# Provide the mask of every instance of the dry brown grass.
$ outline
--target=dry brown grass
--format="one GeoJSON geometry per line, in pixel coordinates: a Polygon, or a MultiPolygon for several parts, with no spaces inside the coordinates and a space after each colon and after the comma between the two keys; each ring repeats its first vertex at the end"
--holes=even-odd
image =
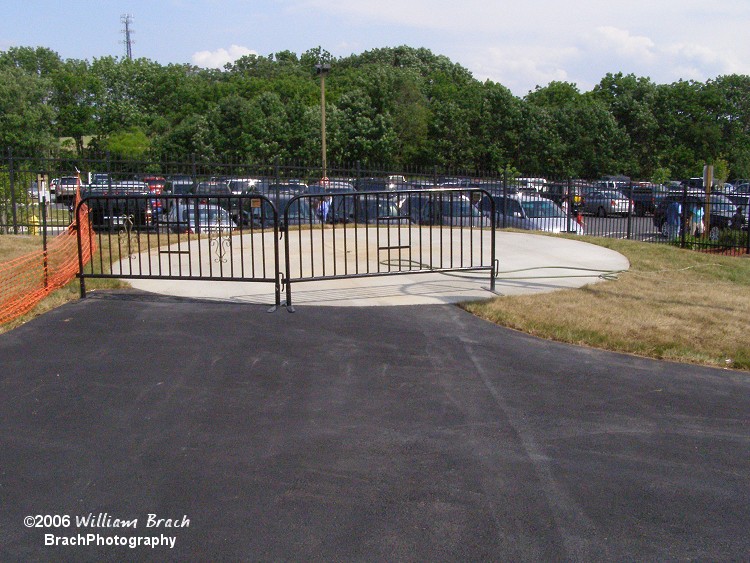
{"type": "Polygon", "coordinates": [[[15,235],[0,235],[0,262],[6,262],[22,255],[42,249],[42,238],[39,236],[15,235]]]}
{"type": "Polygon", "coordinates": [[[487,302],[466,304],[466,309],[493,322],[545,338],[670,360],[744,369],[750,369],[750,347],[747,336],[750,329],[750,258],[710,255],[663,245],[605,239],[586,239],[622,253],[630,260],[631,270],[619,275],[617,281],[605,281],[578,289],[531,296],[501,297],[487,302]]]}

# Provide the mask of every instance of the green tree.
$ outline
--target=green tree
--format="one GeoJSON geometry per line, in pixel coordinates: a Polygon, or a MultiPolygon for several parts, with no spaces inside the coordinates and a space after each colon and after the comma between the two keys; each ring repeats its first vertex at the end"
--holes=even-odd
{"type": "Polygon", "coordinates": [[[638,78],[632,74],[627,75],[609,73],[593,90],[592,95],[605,105],[616,121],[619,128],[626,132],[629,142],[617,159],[619,164],[618,169],[633,177],[650,177],[658,166],[659,155],[653,150],[659,127],[654,111],[656,87],[648,78],[638,78]]]}
{"type": "Polygon", "coordinates": [[[150,141],[147,135],[142,130],[137,127],[130,127],[130,128],[110,134],[103,142],[103,147],[113,155],[127,159],[141,159],[146,156],[150,148],[150,141]]]}
{"type": "Polygon", "coordinates": [[[0,147],[11,147],[18,153],[31,155],[36,152],[44,152],[50,149],[56,144],[53,129],[54,112],[47,102],[51,95],[51,84],[49,79],[35,74],[30,74],[19,67],[0,67],[0,147]]]}
{"type": "Polygon", "coordinates": [[[77,154],[82,158],[84,147],[84,137],[95,133],[96,128],[94,103],[97,95],[97,83],[93,78],[85,61],[67,60],[51,74],[53,92],[51,103],[56,113],[57,133],[59,137],[73,137],[77,154]]]}

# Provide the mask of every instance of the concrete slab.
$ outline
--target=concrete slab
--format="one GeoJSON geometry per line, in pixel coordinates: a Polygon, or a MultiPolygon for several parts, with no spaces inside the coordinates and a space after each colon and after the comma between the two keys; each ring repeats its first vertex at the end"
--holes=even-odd
{"type": "MultiPolygon", "coordinates": [[[[386,273],[427,263],[437,268],[453,264],[466,264],[480,253],[486,259],[491,243],[491,231],[475,231],[468,240],[460,230],[432,229],[419,241],[411,230],[408,241],[403,229],[371,229],[338,229],[321,239],[319,233],[307,231],[293,233],[289,249],[293,271],[289,277],[293,280],[324,272],[331,274],[377,272],[386,273]],[[410,246],[411,250],[382,252],[383,245],[410,246]]],[[[516,295],[578,287],[600,281],[602,274],[629,269],[628,259],[618,253],[583,241],[512,232],[496,232],[496,246],[499,274],[496,279],[495,295],[516,295]]],[[[345,306],[376,306],[445,304],[492,297],[489,271],[440,273],[416,272],[396,275],[298,282],[292,281],[293,304],[307,304],[345,306]]],[[[124,260],[113,270],[128,273],[160,271],[178,275],[201,271],[241,278],[240,272],[252,270],[256,276],[275,270],[272,233],[256,233],[251,240],[226,239],[221,258],[208,240],[183,243],[170,254],[156,250],[124,260]]],[[[270,283],[147,279],[127,280],[136,289],[164,295],[233,301],[270,305],[274,303],[274,287],[270,283]]],[[[281,264],[286,249],[281,245],[281,264]]]]}

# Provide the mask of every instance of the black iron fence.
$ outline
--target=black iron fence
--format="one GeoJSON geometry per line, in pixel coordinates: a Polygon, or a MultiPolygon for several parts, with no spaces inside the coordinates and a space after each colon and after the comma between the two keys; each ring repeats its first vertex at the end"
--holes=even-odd
{"type": "Polygon", "coordinates": [[[429,272],[484,271],[488,273],[489,289],[494,292],[495,270],[494,202],[487,191],[475,188],[456,188],[362,192],[348,191],[338,188],[325,193],[292,195],[284,205],[283,224],[285,239],[285,281],[287,305],[291,306],[292,284],[299,282],[361,277],[387,276],[429,272]],[[484,198],[489,202],[489,214],[483,214],[475,204],[484,198]]]}
{"type": "Polygon", "coordinates": [[[79,254],[83,255],[85,249],[93,249],[91,262],[80,266],[81,296],[86,296],[86,278],[153,279],[175,280],[186,279],[205,281],[243,281],[275,284],[275,304],[280,304],[279,216],[274,205],[267,196],[259,194],[219,195],[183,195],[142,193],[138,190],[86,190],[76,209],[77,223],[90,219],[92,228],[88,239],[79,238],[79,254]]]}
{"type": "MultiPolygon", "coordinates": [[[[275,192],[294,191],[312,193],[337,189],[361,192],[423,190],[427,188],[471,188],[484,190],[494,198],[497,227],[570,233],[671,244],[708,251],[743,253],[750,251],[747,226],[750,221],[750,195],[741,193],[701,195],[686,188],[673,190],[668,187],[630,182],[603,182],[566,179],[559,180],[524,178],[503,172],[446,170],[438,168],[405,171],[355,164],[329,168],[323,180],[321,168],[275,163],[267,165],[207,162],[195,157],[184,160],[145,162],[104,157],[84,159],[17,155],[7,150],[0,159],[0,234],[38,235],[45,223],[45,234],[53,235],[63,230],[73,219],[72,201],[77,187],[114,195],[123,189],[148,190],[154,194],[198,194],[215,192],[229,194],[252,193],[266,194],[273,202],[275,192]],[[668,205],[680,199],[678,219],[670,223],[666,220],[668,205]]],[[[274,202],[275,207],[280,213],[284,210],[274,202]]]]}
{"type": "Polygon", "coordinates": [[[268,193],[159,195],[121,190],[87,190],[76,209],[77,223],[89,219],[92,227],[88,239],[79,236],[79,254],[90,252],[93,258],[88,264],[80,263],[81,295],[85,296],[87,278],[237,281],[274,284],[276,306],[281,305],[281,287],[285,290],[287,307],[292,307],[292,283],[335,279],[453,271],[486,271],[490,290],[494,290],[495,256],[494,202],[488,191],[471,188],[361,192],[333,189],[319,193],[302,193],[297,189],[280,188],[268,193]],[[485,200],[487,214],[480,211],[476,203],[485,200]]]}

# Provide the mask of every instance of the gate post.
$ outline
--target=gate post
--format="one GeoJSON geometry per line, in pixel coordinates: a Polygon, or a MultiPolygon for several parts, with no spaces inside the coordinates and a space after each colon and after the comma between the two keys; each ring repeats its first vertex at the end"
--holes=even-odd
{"type": "Polygon", "coordinates": [[[490,273],[490,291],[495,293],[496,283],[495,279],[496,277],[496,273],[495,269],[496,261],[496,211],[495,200],[490,194],[487,199],[490,203],[491,213],[490,215],[491,219],[491,257],[490,266],[491,264],[490,273]]]}
{"type": "MultiPolygon", "coordinates": [[[[82,200],[78,200],[74,209],[78,251],[79,272],[80,292],[80,298],[85,300],[86,296],[85,277],[84,271],[82,238],[79,218],[80,220],[80,211],[82,203],[82,200]]],[[[93,254],[92,256],[92,262],[93,260],[93,254]]]]}

